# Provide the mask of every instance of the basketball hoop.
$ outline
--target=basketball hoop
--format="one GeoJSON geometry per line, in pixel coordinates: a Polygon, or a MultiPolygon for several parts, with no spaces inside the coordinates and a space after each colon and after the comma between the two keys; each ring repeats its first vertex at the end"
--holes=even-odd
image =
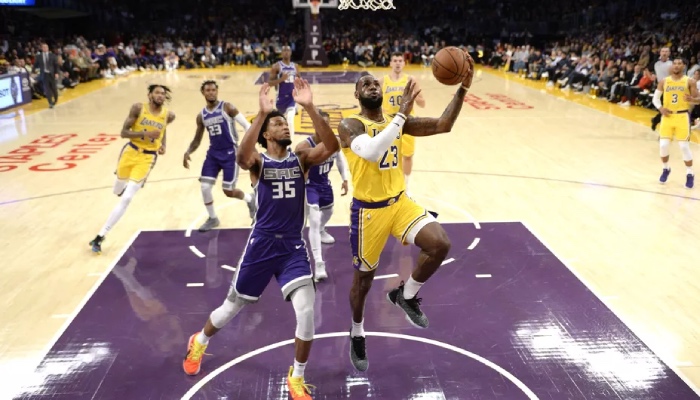
{"type": "Polygon", "coordinates": [[[319,14],[320,10],[321,1],[319,0],[311,0],[310,3],[310,11],[312,16],[316,16],[319,14]]]}
{"type": "Polygon", "coordinates": [[[396,9],[393,4],[393,0],[340,0],[340,4],[338,7],[339,10],[345,10],[349,8],[356,9],[369,9],[373,11],[379,10],[383,10],[396,9]]]}

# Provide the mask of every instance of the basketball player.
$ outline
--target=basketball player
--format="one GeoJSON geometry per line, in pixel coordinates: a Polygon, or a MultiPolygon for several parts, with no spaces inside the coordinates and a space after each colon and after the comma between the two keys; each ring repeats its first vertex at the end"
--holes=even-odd
{"type": "Polygon", "coordinates": [[[241,168],[251,171],[251,178],[257,187],[257,210],[254,224],[241,260],[237,269],[227,297],[221,306],[212,312],[202,331],[195,333],[190,337],[187,354],[183,362],[184,371],[191,376],[199,373],[203,355],[210,339],[246,306],[257,301],[274,275],[281,287],[283,298],[292,303],[296,316],[295,364],[290,368],[287,380],[288,388],[293,399],[311,399],[304,381],[304,371],[310,352],[314,331],[314,312],[315,290],[312,271],[302,234],[305,223],[305,175],[312,166],[321,164],[339,149],[339,143],[329,125],[322,119],[312,101],[312,94],[308,82],[297,77],[295,81],[294,99],[307,111],[322,143],[314,147],[293,153],[289,147],[292,142],[287,121],[282,113],[272,110],[272,102],[268,100],[269,85],[264,83],[259,93],[260,111],[242,140],[237,155],[237,162],[241,168]],[[267,150],[262,155],[255,150],[256,142],[267,150]]]}
{"type": "MultiPolygon", "coordinates": [[[[396,52],[391,55],[390,65],[392,69],[390,74],[379,79],[382,87],[383,102],[382,107],[385,113],[393,117],[399,110],[403,92],[408,80],[411,79],[415,84],[415,90],[420,91],[420,86],[415,78],[403,73],[403,69],[405,65],[404,53],[396,52]]],[[[413,158],[415,151],[415,137],[410,135],[402,135],[402,146],[403,170],[406,187],[406,191],[408,191],[409,180],[412,170],[413,162],[413,158]]],[[[425,100],[420,92],[415,100],[415,104],[421,108],[425,108],[425,100]]]]}
{"type": "Polygon", "coordinates": [[[295,133],[294,126],[294,117],[296,114],[296,105],[292,93],[294,89],[295,79],[299,74],[295,63],[291,62],[291,46],[283,46],[281,54],[282,60],[273,65],[270,72],[268,82],[270,86],[277,86],[276,109],[284,114],[289,124],[290,133],[293,137],[295,133]]]}
{"type": "Polygon", "coordinates": [[[218,84],[212,80],[206,80],[199,89],[205,98],[207,104],[197,116],[196,120],[197,128],[194,138],[184,156],[183,165],[189,169],[190,156],[200,145],[205,128],[209,135],[210,145],[203,165],[200,179],[203,198],[209,217],[199,229],[200,232],[205,232],[221,225],[214,208],[212,190],[219,172],[223,170],[223,179],[222,186],[224,194],[228,197],[245,201],[249,209],[250,217],[254,218],[255,206],[252,196],[235,187],[238,179],[238,170],[235,151],[238,145],[238,133],[235,128],[234,121],[247,130],[251,125],[241,113],[230,103],[218,100],[218,84]]]}
{"type": "Polygon", "coordinates": [[[166,126],[174,121],[176,115],[165,107],[164,103],[171,100],[171,90],[166,86],[158,84],[153,84],[148,87],[148,103],[136,103],[132,105],[121,132],[121,137],[129,140],[122,149],[120,155],[116,172],[117,178],[113,190],[116,195],[120,197],[120,201],[111,213],[105,224],[94,239],[89,243],[95,253],[101,253],[101,245],[106,235],[115,225],[123,215],[137,191],[144,186],[147,178],[155,165],[158,155],[164,155],[166,150],[166,126]]]}
{"type": "MultiPolygon", "coordinates": [[[[314,260],[315,280],[319,281],[327,278],[326,266],[322,254],[322,243],[331,244],[335,242],[334,238],[326,232],[325,228],[333,213],[334,194],[329,175],[335,161],[337,160],[337,166],[343,181],[341,188],[341,197],[348,193],[348,183],[346,175],[346,161],[342,152],[338,152],[319,165],[313,167],[309,170],[306,188],[309,226],[309,237],[312,254],[314,260]]],[[[321,141],[319,134],[315,132],[314,135],[299,143],[295,149],[296,152],[316,147],[321,141]]],[[[330,117],[326,112],[318,111],[325,122],[330,125],[330,117]]]]}
{"type": "Polygon", "coordinates": [[[365,302],[378,267],[380,255],[390,234],[405,244],[415,244],[421,249],[418,264],[409,278],[387,294],[388,300],[403,310],[408,320],[417,327],[428,328],[428,319],[420,308],[421,299],[415,297],[423,284],[433,275],[447,255],[451,245],[447,234],[432,214],[417,204],[405,194],[405,184],[402,169],[402,135],[429,136],[450,131],[461,110],[464,98],[471,85],[473,76],[473,60],[466,54],[470,68],[469,73],[440,118],[419,118],[410,116],[413,104],[420,92],[416,90],[414,82],[409,79],[402,95],[402,100],[397,114],[393,118],[382,112],[383,96],[380,83],[373,75],[365,75],[357,81],[354,93],[360,104],[360,113],[342,120],[338,129],[342,150],[348,160],[353,182],[353,197],[351,209],[351,226],[350,239],[355,271],[350,293],[352,317],[350,357],[355,369],[365,371],[368,367],[363,322],[365,302]]]}
{"type": "Polygon", "coordinates": [[[689,144],[691,133],[690,128],[691,124],[690,111],[692,106],[688,100],[688,94],[692,98],[696,98],[698,94],[695,80],[683,74],[686,64],[682,58],[676,57],[673,62],[669,76],[661,80],[654,94],[653,103],[662,115],[660,125],[660,154],[663,165],[663,171],[659,179],[661,183],[665,183],[671,171],[669,164],[669,150],[670,142],[673,138],[678,141],[686,167],[686,187],[691,189],[694,185],[693,161],[689,144]],[[661,99],[663,95],[663,105],[661,99]]]}

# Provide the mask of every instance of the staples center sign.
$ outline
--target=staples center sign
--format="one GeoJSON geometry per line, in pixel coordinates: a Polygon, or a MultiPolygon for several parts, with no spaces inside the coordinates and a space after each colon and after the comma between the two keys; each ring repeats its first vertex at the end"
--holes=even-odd
{"type": "Polygon", "coordinates": [[[12,171],[18,169],[25,169],[36,172],[48,172],[68,170],[78,167],[81,161],[86,160],[119,138],[121,135],[101,133],[84,141],[72,145],[52,161],[37,162],[37,158],[60,147],[78,136],[75,132],[68,134],[54,134],[44,135],[29,143],[0,156],[0,173],[12,171]]]}

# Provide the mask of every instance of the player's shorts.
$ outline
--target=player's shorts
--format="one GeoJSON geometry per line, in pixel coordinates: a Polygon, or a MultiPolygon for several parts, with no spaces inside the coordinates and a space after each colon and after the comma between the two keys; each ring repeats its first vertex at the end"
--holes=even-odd
{"type": "Polygon", "coordinates": [[[239,297],[249,302],[256,302],[274,276],[281,287],[282,294],[285,300],[290,300],[289,296],[295,289],[307,285],[313,285],[313,274],[305,242],[300,235],[285,237],[281,235],[276,235],[253,232],[249,238],[241,260],[235,273],[229,294],[229,299],[233,301],[235,297],[239,297]]]}
{"type": "Polygon", "coordinates": [[[119,180],[130,180],[139,183],[145,183],[145,181],[155,165],[157,160],[157,151],[145,150],[129,142],[122,148],[119,158],[117,168],[115,172],[119,180]]]}
{"type": "Polygon", "coordinates": [[[401,147],[402,156],[408,157],[412,157],[415,152],[415,137],[411,135],[406,134],[402,134],[401,139],[402,142],[401,147]]]}
{"type": "Polygon", "coordinates": [[[682,141],[689,141],[691,133],[691,122],[690,113],[687,111],[679,111],[667,116],[662,116],[660,124],[660,138],[682,141]]]}
{"type": "Polygon", "coordinates": [[[381,202],[373,203],[363,202],[353,198],[351,208],[351,226],[350,239],[353,257],[353,266],[362,271],[370,271],[377,268],[380,256],[390,235],[394,236],[403,244],[413,244],[417,234],[424,226],[436,220],[434,216],[402,192],[397,196],[381,202]]]}
{"type": "Polygon", "coordinates": [[[296,104],[292,95],[290,94],[288,95],[283,95],[278,97],[276,101],[276,109],[282,113],[286,113],[290,109],[296,109],[296,104]]]}
{"type": "Polygon", "coordinates": [[[208,152],[202,167],[200,182],[209,182],[214,184],[220,172],[223,171],[223,176],[222,189],[232,191],[236,186],[239,173],[239,168],[236,162],[236,149],[229,149],[231,150],[211,151],[208,152]]]}
{"type": "Polygon", "coordinates": [[[307,204],[310,206],[314,206],[320,209],[326,209],[332,207],[334,203],[334,196],[332,186],[328,185],[319,186],[311,185],[307,184],[306,188],[306,192],[307,204]]]}

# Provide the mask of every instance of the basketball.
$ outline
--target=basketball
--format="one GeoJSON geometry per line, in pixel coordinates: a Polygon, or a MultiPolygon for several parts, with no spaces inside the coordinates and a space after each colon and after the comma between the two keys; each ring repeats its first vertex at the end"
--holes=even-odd
{"type": "Polygon", "coordinates": [[[432,71],[435,78],[442,84],[450,86],[461,83],[466,77],[469,72],[469,65],[466,59],[466,53],[462,50],[454,46],[450,46],[439,50],[432,61],[432,71]]]}

